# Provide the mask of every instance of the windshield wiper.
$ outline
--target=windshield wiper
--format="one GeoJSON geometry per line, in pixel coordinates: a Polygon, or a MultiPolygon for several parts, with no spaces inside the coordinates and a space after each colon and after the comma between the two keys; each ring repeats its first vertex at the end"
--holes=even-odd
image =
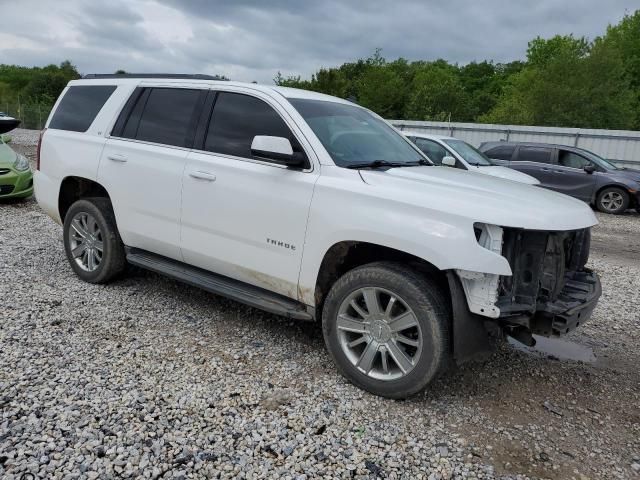
{"type": "Polygon", "coordinates": [[[402,167],[421,166],[423,165],[428,166],[432,166],[427,160],[421,159],[416,160],[418,161],[406,162],[392,162],[385,160],[375,160],[370,162],[347,165],[346,168],[352,169],[369,168],[375,169],[379,168],[402,167]]]}
{"type": "Polygon", "coordinates": [[[370,162],[347,165],[346,168],[352,169],[371,168],[373,169],[387,167],[397,167],[406,165],[406,163],[391,162],[384,160],[375,160],[370,162]]]}

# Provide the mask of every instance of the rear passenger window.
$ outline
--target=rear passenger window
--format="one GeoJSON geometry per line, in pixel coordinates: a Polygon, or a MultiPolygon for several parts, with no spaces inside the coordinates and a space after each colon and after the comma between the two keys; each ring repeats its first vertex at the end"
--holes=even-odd
{"type": "Polygon", "coordinates": [[[48,128],[55,129],[78,132],[86,132],[103,106],[115,90],[117,86],[70,86],[62,99],[51,120],[48,128]]]}
{"type": "Polygon", "coordinates": [[[492,159],[505,160],[510,160],[516,147],[512,145],[506,145],[494,147],[484,152],[486,156],[492,159]]]}
{"type": "Polygon", "coordinates": [[[513,160],[520,161],[525,161],[541,163],[551,163],[551,149],[547,148],[523,146],[519,149],[517,157],[513,160]]]}
{"type": "Polygon", "coordinates": [[[225,92],[220,92],[216,100],[205,142],[205,150],[213,152],[247,158],[252,158],[251,147],[254,136],[261,135],[284,137],[290,140],[295,151],[300,148],[288,127],[276,111],[264,101],[247,95],[225,92]]]}
{"type": "Polygon", "coordinates": [[[170,88],[152,88],[147,96],[141,96],[139,102],[144,102],[146,98],[141,114],[136,113],[141,106],[138,102],[124,129],[123,137],[181,147],[187,146],[188,135],[193,132],[194,127],[196,107],[202,90],[170,88]]]}

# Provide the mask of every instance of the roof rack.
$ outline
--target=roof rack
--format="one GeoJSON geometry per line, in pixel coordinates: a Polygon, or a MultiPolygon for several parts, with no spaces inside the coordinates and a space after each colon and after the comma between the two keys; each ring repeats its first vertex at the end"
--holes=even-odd
{"type": "Polygon", "coordinates": [[[98,79],[121,78],[152,78],[185,79],[210,80],[229,80],[224,77],[217,75],[195,74],[174,74],[152,73],[144,73],[140,74],[134,73],[127,73],[123,74],[86,74],[81,78],[86,79],[98,79]]]}

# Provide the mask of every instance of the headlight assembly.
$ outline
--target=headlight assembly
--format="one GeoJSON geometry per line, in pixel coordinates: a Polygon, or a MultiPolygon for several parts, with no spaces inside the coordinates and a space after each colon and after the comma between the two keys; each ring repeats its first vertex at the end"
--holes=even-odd
{"type": "Polygon", "coordinates": [[[23,155],[17,153],[17,157],[15,162],[14,165],[15,170],[22,172],[28,170],[29,170],[30,167],[28,159],[23,155]]]}

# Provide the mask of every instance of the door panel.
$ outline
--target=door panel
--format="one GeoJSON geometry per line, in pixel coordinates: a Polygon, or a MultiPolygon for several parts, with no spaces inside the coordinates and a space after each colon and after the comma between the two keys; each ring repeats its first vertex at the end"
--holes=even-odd
{"type": "Polygon", "coordinates": [[[526,146],[519,146],[512,160],[509,165],[509,167],[534,177],[541,182],[541,186],[545,187],[551,183],[553,179],[552,161],[553,153],[553,149],[544,147],[526,146]]]}
{"type": "Polygon", "coordinates": [[[112,132],[114,137],[108,139],[101,158],[98,177],[111,196],[119,230],[125,245],[143,249],[175,259],[180,259],[180,208],[182,179],[188,148],[192,145],[196,121],[203,101],[207,94],[206,90],[186,88],[149,87],[136,89],[120,115],[112,132]]]}
{"type": "Polygon", "coordinates": [[[253,156],[250,145],[257,134],[288,138],[294,151],[304,152],[298,138],[293,133],[296,126],[285,121],[286,112],[266,95],[258,93],[251,95],[235,92],[216,92],[214,108],[207,125],[199,125],[195,149],[189,154],[183,178],[181,229],[182,254],[186,262],[238,280],[298,299],[298,278],[302,257],[309,209],[318,171],[290,169],[253,156]]]}
{"type": "Polygon", "coordinates": [[[305,238],[307,218],[316,177],[316,173],[298,171],[258,162],[241,160],[211,153],[193,151],[189,156],[183,179],[182,248],[184,262],[294,298],[298,298],[297,285],[305,238]]]}
{"type": "Polygon", "coordinates": [[[590,203],[595,187],[596,181],[596,173],[589,174],[584,170],[584,166],[593,164],[587,158],[573,152],[566,150],[559,149],[558,152],[557,164],[553,166],[553,176],[547,187],[556,191],[569,195],[590,203]]]}
{"type": "Polygon", "coordinates": [[[147,250],[176,259],[180,259],[179,242],[179,223],[181,180],[188,150],[181,148],[153,145],[135,141],[112,138],[108,140],[103,151],[99,169],[98,180],[110,194],[120,234],[126,245],[147,250]]]}

